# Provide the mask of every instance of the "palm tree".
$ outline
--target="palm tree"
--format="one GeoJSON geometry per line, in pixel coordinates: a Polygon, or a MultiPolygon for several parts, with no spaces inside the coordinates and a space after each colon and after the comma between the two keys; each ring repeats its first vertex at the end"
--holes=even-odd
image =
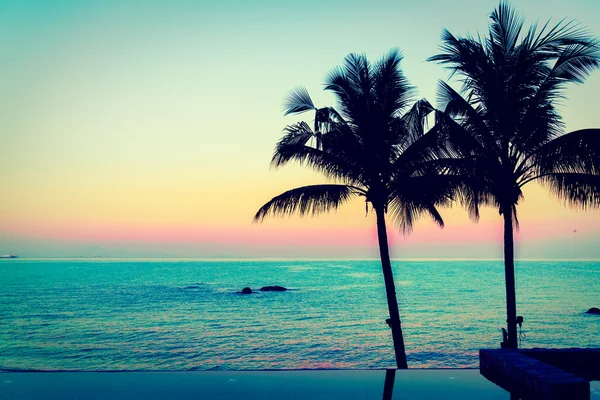
{"type": "MultiPolygon", "coordinates": [[[[439,95],[445,112],[437,116],[440,130],[445,130],[450,135],[456,148],[462,148],[463,163],[455,163],[455,173],[464,174],[469,172],[472,177],[473,201],[497,207],[504,220],[504,247],[507,323],[508,330],[503,347],[517,348],[517,322],[514,265],[514,245],[513,230],[518,229],[517,206],[523,196],[522,187],[533,181],[543,184],[556,196],[570,205],[585,208],[600,206],[600,129],[585,129],[564,134],[564,126],[554,104],[563,97],[567,83],[582,83],[589,74],[600,66],[600,42],[575,23],[563,21],[551,27],[548,21],[540,30],[535,23],[526,32],[523,19],[507,2],[502,2],[492,14],[488,38],[456,37],[445,29],[442,34],[441,53],[428,59],[444,65],[461,78],[463,96],[442,81],[439,86],[439,95]]],[[[477,215],[478,204],[472,204],[471,210],[477,215]]]]}
{"type": "Polygon", "coordinates": [[[331,183],[299,187],[285,192],[273,198],[260,208],[254,218],[259,222],[269,215],[281,216],[297,213],[301,216],[326,212],[337,208],[352,198],[364,197],[368,213],[370,204],[376,216],[379,247],[390,318],[388,322],[391,328],[396,359],[398,368],[407,368],[406,356],[394,281],[390,259],[385,217],[388,210],[404,233],[409,233],[418,215],[429,214],[440,227],[444,224],[436,206],[449,204],[453,199],[454,184],[440,175],[435,175],[436,168],[427,164],[435,159],[447,156],[442,140],[426,132],[427,116],[434,110],[426,100],[419,100],[409,109],[414,91],[400,69],[401,55],[398,50],[392,50],[375,64],[371,64],[364,55],[351,54],[346,57],[343,66],[334,69],[328,74],[324,87],[335,95],[339,104],[339,112],[332,107],[316,108],[305,88],[297,88],[290,93],[285,102],[285,114],[315,111],[314,127],[302,122],[286,127],[283,136],[277,144],[271,163],[277,168],[293,161],[305,165],[323,174],[331,183]]]}

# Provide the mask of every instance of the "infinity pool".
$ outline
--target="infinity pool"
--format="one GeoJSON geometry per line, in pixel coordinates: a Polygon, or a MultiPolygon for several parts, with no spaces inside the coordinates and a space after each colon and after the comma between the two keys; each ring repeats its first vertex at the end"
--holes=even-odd
{"type": "Polygon", "coordinates": [[[509,399],[510,395],[480,375],[477,369],[446,369],[442,370],[410,370],[406,371],[366,370],[254,371],[156,372],[24,372],[0,374],[0,400],[58,399],[88,400],[103,399],[269,399],[382,399],[470,399],[509,399]]]}

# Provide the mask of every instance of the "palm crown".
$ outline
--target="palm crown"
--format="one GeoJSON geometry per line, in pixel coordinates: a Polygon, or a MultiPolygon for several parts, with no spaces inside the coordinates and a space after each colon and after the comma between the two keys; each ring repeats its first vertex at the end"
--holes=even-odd
{"type": "Polygon", "coordinates": [[[447,204],[452,198],[452,186],[448,183],[444,185],[442,177],[433,174],[436,170],[430,161],[443,157],[446,151],[440,138],[426,134],[427,116],[434,110],[426,100],[417,101],[409,110],[409,106],[413,101],[413,89],[398,66],[402,58],[398,50],[393,50],[375,64],[370,64],[364,55],[352,54],[346,57],[344,65],[330,71],[324,87],[335,94],[339,103],[338,111],[332,107],[316,108],[305,89],[297,88],[288,95],[285,104],[286,114],[315,111],[314,126],[302,122],[286,127],[283,138],[278,142],[271,164],[278,167],[293,161],[306,165],[322,173],[334,183],[308,186],[290,190],[272,199],[257,211],[255,219],[260,220],[270,214],[277,215],[297,213],[301,215],[321,213],[336,208],[354,196],[361,196],[377,210],[390,211],[403,231],[409,233],[418,215],[428,213],[440,226],[444,223],[435,206],[447,204]]]}
{"type": "Polygon", "coordinates": [[[566,84],[573,82],[582,83],[589,73],[600,66],[599,42],[571,22],[562,22],[550,28],[547,22],[539,31],[535,24],[524,34],[524,21],[507,3],[502,3],[492,14],[488,39],[457,38],[447,31],[443,32],[442,53],[429,59],[445,65],[462,78],[464,98],[444,82],[440,82],[439,92],[447,118],[440,117],[440,127],[453,131],[455,144],[465,150],[464,154],[473,156],[469,170],[479,172],[485,183],[480,189],[480,200],[497,206],[501,213],[512,212],[516,218],[516,205],[523,195],[520,188],[535,179],[549,186],[556,195],[569,202],[583,207],[600,205],[600,160],[598,152],[600,137],[598,130],[590,129],[564,134],[564,126],[555,107],[556,101],[562,98],[566,84]]]}

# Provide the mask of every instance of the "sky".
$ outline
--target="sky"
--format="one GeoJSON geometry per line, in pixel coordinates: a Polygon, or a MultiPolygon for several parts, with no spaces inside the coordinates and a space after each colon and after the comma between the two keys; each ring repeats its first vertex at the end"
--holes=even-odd
{"type": "MultiPolygon", "coordinates": [[[[403,69],[419,94],[435,103],[437,80],[449,78],[446,70],[424,60],[437,53],[443,27],[458,35],[486,33],[489,13],[497,6],[497,1],[312,1],[297,2],[243,1],[13,0],[0,2],[0,252],[30,257],[155,257],[282,258],[377,257],[375,221],[359,200],[332,213],[314,218],[290,217],[251,223],[257,209],[274,196],[293,187],[325,181],[320,175],[293,165],[274,171],[268,163],[284,126],[312,116],[283,117],[281,100],[294,86],[305,85],[317,106],[335,105],[335,99],[321,89],[325,76],[351,52],[364,53],[373,61],[396,46],[404,52],[403,69]]],[[[517,258],[600,259],[600,210],[584,211],[567,208],[539,186],[531,184],[524,189],[525,199],[519,206],[520,225],[516,250],[517,258]]],[[[486,208],[479,223],[474,225],[463,210],[456,206],[441,211],[447,226],[442,230],[425,218],[416,224],[412,235],[404,236],[390,223],[391,255],[395,258],[498,258],[502,256],[502,221],[496,210],[486,208]]],[[[529,21],[574,19],[600,37],[600,3],[596,0],[520,0],[511,2],[529,21]]],[[[600,70],[583,85],[569,87],[560,110],[568,131],[600,125],[597,101],[600,83],[600,70]]]]}

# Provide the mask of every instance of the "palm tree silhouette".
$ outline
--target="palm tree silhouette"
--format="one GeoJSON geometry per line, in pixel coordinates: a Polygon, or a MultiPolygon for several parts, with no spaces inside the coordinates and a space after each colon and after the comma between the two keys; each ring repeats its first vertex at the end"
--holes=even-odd
{"type": "Polygon", "coordinates": [[[454,173],[470,175],[473,193],[471,211],[473,217],[478,218],[478,204],[488,204],[498,208],[504,220],[504,253],[508,336],[502,346],[517,348],[517,322],[514,267],[514,246],[513,229],[518,229],[517,204],[523,198],[522,187],[533,180],[546,186],[553,194],[570,205],[585,208],[600,206],[600,129],[584,129],[565,134],[561,118],[555,108],[556,101],[564,97],[565,86],[569,83],[582,83],[589,74],[600,66],[600,42],[573,22],[562,21],[551,27],[549,21],[538,30],[537,23],[525,31],[523,18],[505,1],[490,15],[489,38],[455,37],[445,29],[442,34],[441,53],[428,59],[442,64],[462,79],[462,96],[443,81],[439,85],[439,94],[445,113],[437,115],[438,129],[444,130],[450,135],[456,148],[461,148],[465,159],[454,164],[454,173]]]}
{"type": "Polygon", "coordinates": [[[339,102],[339,112],[332,107],[316,108],[305,88],[297,88],[288,95],[285,102],[285,114],[315,111],[314,128],[304,121],[285,128],[283,138],[278,142],[271,163],[277,168],[294,161],[318,171],[334,183],[300,187],[285,192],[275,197],[260,208],[254,217],[257,222],[269,215],[317,214],[337,208],[350,199],[364,196],[368,213],[370,203],[376,215],[379,247],[390,318],[388,322],[391,328],[396,359],[398,368],[407,368],[405,349],[389,252],[385,216],[388,210],[404,233],[409,233],[415,221],[421,214],[429,214],[438,225],[443,226],[443,221],[435,206],[450,204],[457,185],[447,177],[435,174],[438,168],[430,163],[440,158],[448,157],[443,137],[437,137],[426,132],[427,116],[434,110],[426,100],[417,101],[409,110],[414,91],[400,69],[401,55],[398,50],[392,50],[375,64],[371,64],[364,55],[351,54],[346,57],[343,66],[333,69],[326,78],[325,89],[333,92],[339,102]]]}

